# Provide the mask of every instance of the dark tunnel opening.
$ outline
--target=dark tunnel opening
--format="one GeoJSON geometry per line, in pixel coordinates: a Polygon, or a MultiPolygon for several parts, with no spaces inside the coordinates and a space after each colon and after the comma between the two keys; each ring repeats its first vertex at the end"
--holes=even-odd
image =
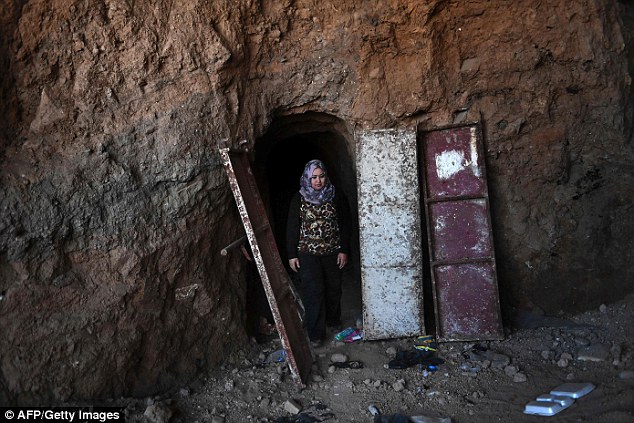
{"type": "Polygon", "coordinates": [[[300,178],[305,165],[309,160],[318,159],[325,163],[329,176],[337,191],[343,194],[347,200],[351,216],[351,247],[349,263],[343,270],[342,325],[354,325],[356,321],[362,317],[362,296],[361,292],[356,175],[352,151],[354,142],[345,125],[338,119],[328,115],[312,113],[281,118],[273,122],[268,132],[255,142],[255,153],[254,170],[282,260],[295,284],[300,283],[288,266],[286,247],[286,225],[291,197],[299,190],[300,178]]]}

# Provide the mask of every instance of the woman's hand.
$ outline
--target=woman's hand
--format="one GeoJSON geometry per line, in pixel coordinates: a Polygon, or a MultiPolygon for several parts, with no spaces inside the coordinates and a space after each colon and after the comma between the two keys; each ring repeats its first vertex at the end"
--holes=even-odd
{"type": "Polygon", "coordinates": [[[289,265],[292,270],[296,272],[297,272],[300,267],[299,259],[297,258],[291,258],[293,259],[289,259],[289,265]]]}
{"type": "Polygon", "coordinates": [[[337,257],[337,263],[340,269],[341,269],[346,265],[348,261],[348,257],[346,253],[339,253],[337,257]]]}

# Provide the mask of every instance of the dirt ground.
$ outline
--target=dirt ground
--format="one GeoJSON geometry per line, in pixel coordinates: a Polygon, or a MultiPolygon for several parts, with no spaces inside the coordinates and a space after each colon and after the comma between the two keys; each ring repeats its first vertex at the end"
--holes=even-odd
{"type": "Polygon", "coordinates": [[[470,423],[498,422],[634,422],[634,329],[632,322],[634,295],[630,295],[617,303],[602,305],[599,309],[568,318],[526,315],[519,329],[508,330],[503,341],[442,343],[435,355],[445,361],[437,371],[429,372],[417,365],[403,369],[392,369],[387,365],[398,351],[413,350],[414,339],[345,343],[333,340],[316,349],[311,381],[305,389],[298,390],[285,363],[266,363],[267,356],[280,349],[280,342],[272,336],[270,341],[259,344],[254,341],[229,359],[223,368],[203,376],[195,383],[169,395],[141,400],[122,400],[127,407],[128,421],[164,423],[168,422],[374,422],[367,407],[374,404],[387,421],[397,421],[394,414],[428,417],[410,421],[470,423]],[[523,414],[524,408],[528,402],[566,382],[590,382],[597,388],[558,414],[548,417],[523,414]],[[362,362],[363,368],[340,368],[331,365],[336,353],[345,355],[337,358],[362,362]]]}

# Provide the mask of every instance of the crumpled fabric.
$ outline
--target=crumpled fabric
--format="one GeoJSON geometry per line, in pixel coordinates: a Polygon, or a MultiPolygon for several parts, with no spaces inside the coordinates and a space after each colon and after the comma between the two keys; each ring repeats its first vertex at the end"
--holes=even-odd
{"type": "Polygon", "coordinates": [[[272,421],[275,423],[310,423],[323,422],[335,418],[335,415],[323,404],[318,403],[311,406],[294,416],[281,416],[272,421]]]}
{"type": "Polygon", "coordinates": [[[409,350],[397,352],[395,358],[389,361],[388,368],[393,369],[403,369],[418,365],[430,366],[431,365],[436,366],[444,363],[444,360],[436,356],[433,351],[415,350],[409,350]]]}

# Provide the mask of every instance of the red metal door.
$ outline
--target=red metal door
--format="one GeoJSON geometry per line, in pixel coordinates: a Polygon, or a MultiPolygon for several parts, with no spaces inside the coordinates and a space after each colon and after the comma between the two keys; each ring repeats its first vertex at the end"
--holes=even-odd
{"type": "Polygon", "coordinates": [[[304,388],[312,366],[312,356],[307,335],[303,327],[299,306],[288,274],[282,263],[268,219],[245,151],[234,151],[222,146],[219,151],[242,221],[263,285],[287,359],[291,374],[300,388],[304,388]]]}
{"type": "Polygon", "coordinates": [[[439,341],[457,341],[503,339],[487,185],[480,124],[475,123],[458,127],[447,127],[424,133],[419,144],[419,156],[423,162],[422,170],[425,190],[424,198],[427,226],[437,337],[439,341]]]}

